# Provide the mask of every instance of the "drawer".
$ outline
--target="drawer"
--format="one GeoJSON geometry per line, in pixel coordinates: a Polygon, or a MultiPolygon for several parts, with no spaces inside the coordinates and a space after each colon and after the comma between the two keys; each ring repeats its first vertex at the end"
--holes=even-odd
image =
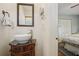
{"type": "Polygon", "coordinates": [[[24,56],[32,56],[32,51],[29,51],[23,54],[21,55],[24,56]]]}
{"type": "Polygon", "coordinates": [[[35,52],[32,50],[30,51],[28,51],[20,53],[11,53],[11,56],[35,56],[35,52]]]}
{"type": "Polygon", "coordinates": [[[35,56],[35,52],[32,50],[27,52],[26,52],[21,55],[23,56],[35,56]]]}
{"type": "Polygon", "coordinates": [[[17,52],[15,53],[19,52],[22,52],[22,47],[16,47],[12,46],[10,51],[13,52],[17,52]]]}
{"type": "Polygon", "coordinates": [[[22,47],[16,46],[18,47],[12,46],[10,51],[18,53],[18,52],[22,52],[31,50],[35,48],[35,44],[28,44],[30,45],[20,46],[22,47]]]}

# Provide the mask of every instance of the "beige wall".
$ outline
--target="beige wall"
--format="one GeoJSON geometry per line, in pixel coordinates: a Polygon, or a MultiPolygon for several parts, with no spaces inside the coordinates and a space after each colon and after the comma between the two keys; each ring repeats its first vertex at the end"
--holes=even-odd
{"type": "Polygon", "coordinates": [[[9,4],[0,4],[0,13],[1,15],[1,10],[5,10],[9,12],[10,14],[11,19],[10,17],[11,21],[12,20],[14,24],[14,28],[7,27],[3,26],[0,25],[0,55],[8,55],[9,46],[8,45],[11,40],[13,40],[12,37],[13,39],[13,35],[17,34],[21,34],[25,33],[29,30],[32,29],[33,31],[33,39],[34,37],[37,41],[36,46],[36,55],[57,55],[57,42],[55,38],[56,38],[56,32],[57,22],[56,24],[57,20],[57,4],[35,4],[34,13],[35,11],[34,19],[35,17],[34,22],[35,22],[34,27],[18,27],[16,26],[17,22],[17,9],[16,4],[12,3],[14,4],[11,3],[7,3],[9,4]],[[40,7],[44,7],[45,9],[45,18],[46,16],[45,20],[41,20],[40,16],[39,12],[40,14],[40,7]]]}

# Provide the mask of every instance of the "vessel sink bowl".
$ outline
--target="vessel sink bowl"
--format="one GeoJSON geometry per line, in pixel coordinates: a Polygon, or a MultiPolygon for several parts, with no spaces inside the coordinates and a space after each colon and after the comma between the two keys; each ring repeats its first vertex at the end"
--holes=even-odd
{"type": "Polygon", "coordinates": [[[31,34],[17,34],[19,35],[15,35],[14,38],[18,43],[27,43],[31,38],[31,34]]]}

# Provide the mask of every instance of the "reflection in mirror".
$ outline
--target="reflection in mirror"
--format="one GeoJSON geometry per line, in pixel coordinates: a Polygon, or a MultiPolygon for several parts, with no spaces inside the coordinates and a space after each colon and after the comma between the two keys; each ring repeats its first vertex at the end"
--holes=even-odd
{"type": "Polygon", "coordinates": [[[32,4],[24,4],[20,3],[18,4],[17,5],[17,13],[18,11],[17,18],[18,18],[17,21],[18,26],[33,26],[34,24],[34,5],[32,4]]]}

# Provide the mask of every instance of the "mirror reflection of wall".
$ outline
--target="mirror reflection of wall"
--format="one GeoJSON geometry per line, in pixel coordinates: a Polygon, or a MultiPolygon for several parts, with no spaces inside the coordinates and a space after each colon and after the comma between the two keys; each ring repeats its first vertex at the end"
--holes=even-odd
{"type": "Polygon", "coordinates": [[[28,27],[26,26],[30,27],[34,26],[34,4],[30,4],[18,3],[17,6],[17,25],[20,26],[25,26],[28,27]]]}
{"type": "Polygon", "coordinates": [[[28,6],[24,6],[20,5],[19,10],[19,14],[20,12],[19,17],[20,21],[18,22],[22,25],[32,25],[32,7],[28,6]]]}

